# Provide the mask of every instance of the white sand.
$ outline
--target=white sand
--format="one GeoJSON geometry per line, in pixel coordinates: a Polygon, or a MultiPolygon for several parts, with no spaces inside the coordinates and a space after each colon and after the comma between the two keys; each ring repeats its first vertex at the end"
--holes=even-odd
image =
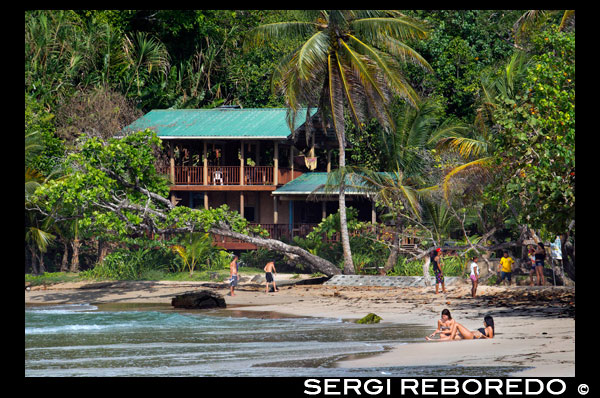
{"type": "MultiPolygon", "coordinates": [[[[438,341],[396,345],[391,350],[379,355],[338,362],[339,367],[363,367],[437,365],[490,366],[529,366],[531,370],[516,372],[514,376],[543,377],[569,377],[575,375],[575,320],[571,317],[558,317],[559,305],[530,299],[516,309],[489,303],[491,298],[510,298],[510,294],[540,291],[536,288],[520,287],[503,288],[482,286],[478,290],[479,298],[469,298],[470,285],[449,286],[447,294],[434,295],[434,288],[390,288],[310,286],[283,286],[278,293],[265,293],[264,289],[241,283],[234,297],[227,296],[228,289],[214,289],[224,295],[230,310],[240,309],[255,311],[274,311],[293,315],[358,319],[372,312],[382,317],[384,322],[425,325],[434,330],[442,309],[449,308],[454,319],[473,331],[483,326],[483,316],[490,313],[494,316],[496,334],[495,339],[442,342],[438,341]]],[[[202,283],[184,282],[130,282],[90,289],[87,283],[66,283],[44,287],[36,287],[25,293],[25,304],[60,303],[170,303],[174,295],[205,288],[202,283]]],[[[279,274],[275,280],[281,281],[290,275],[279,274]]],[[[545,288],[546,293],[552,289],[565,292],[560,288],[545,288]]]]}

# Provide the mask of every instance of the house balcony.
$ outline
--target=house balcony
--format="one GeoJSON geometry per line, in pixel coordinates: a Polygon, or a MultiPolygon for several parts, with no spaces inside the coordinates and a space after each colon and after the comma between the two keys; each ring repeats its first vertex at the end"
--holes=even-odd
{"type": "Polygon", "coordinates": [[[227,166],[180,166],[167,167],[158,168],[159,173],[168,175],[173,184],[172,189],[183,190],[185,186],[192,190],[199,189],[220,190],[228,190],[227,188],[235,188],[239,190],[241,186],[249,190],[257,186],[277,188],[276,186],[283,185],[300,176],[302,172],[286,168],[276,168],[272,166],[227,166]],[[239,177],[243,175],[243,180],[239,177]]]}

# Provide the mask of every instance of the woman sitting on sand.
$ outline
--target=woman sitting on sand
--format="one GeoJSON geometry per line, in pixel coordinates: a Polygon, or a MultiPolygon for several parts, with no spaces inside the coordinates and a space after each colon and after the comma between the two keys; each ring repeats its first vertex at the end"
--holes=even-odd
{"type": "Polygon", "coordinates": [[[451,333],[452,328],[456,322],[451,316],[449,309],[444,309],[441,314],[441,318],[437,322],[437,329],[430,335],[425,339],[431,340],[436,334],[440,334],[440,338],[445,337],[449,337],[451,333]]]}
{"type": "MultiPolygon", "coordinates": [[[[475,331],[471,331],[459,323],[455,322],[451,329],[450,335],[446,336],[441,335],[439,340],[442,341],[458,340],[465,339],[465,340],[476,339],[493,338],[495,333],[494,324],[493,318],[488,315],[484,317],[484,328],[480,328],[475,331]]],[[[434,340],[429,338],[425,338],[428,340],[434,340]]]]}

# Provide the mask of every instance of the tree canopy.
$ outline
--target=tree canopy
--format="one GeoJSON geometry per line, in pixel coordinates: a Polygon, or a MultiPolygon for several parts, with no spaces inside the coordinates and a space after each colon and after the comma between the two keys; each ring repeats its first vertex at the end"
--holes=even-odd
{"type": "MultiPolygon", "coordinates": [[[[535,230],[535,237],[548,242],[560,235],[569,274],[574,279],[575,186],[575,11],[513,10],[383,10],[300,12],[289,10],[29,10],[25,12],[25,180],[27,261],[57,263],[64,246],[76,249],[84,242],[118,239],[139,244],[151,236],[220,229],[224,232],[263,240],[260,230],[251,231],[244,219],[227,209],[194,211],[169,204],[167,180],[154,169],[154,161],[161,150],[161,140],[145,131],[117,139],[120,129],[144,113],[157,108],[210,108],[223,104],[238,104],[244,107],[319,107],[339,129],[338,169],[399,173],[401,180],[382,186],[381,195],[396,193],[395,199],[379,203],[389,218],[402,217],[402,225],[409,230],[420,229],[429,245],[440,245],[446,240],[466,239],[466,247],[491,248],[513,243],[516,248],[535,230]],[[399,195],[403,186],[410,189],[410,202],[399,195]]],[[[279,247],[293,256],[307,256],[303,253],[279,247]]],[[[337,268],[341,265],[327,262],[318,266],[337,268]]]]}

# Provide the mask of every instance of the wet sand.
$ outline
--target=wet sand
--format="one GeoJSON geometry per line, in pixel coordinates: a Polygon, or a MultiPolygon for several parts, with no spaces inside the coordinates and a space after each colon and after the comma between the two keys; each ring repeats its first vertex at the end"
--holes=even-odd
{"type": "Polygon", "coordinates": [[[25,293],[25,304],[90,303],[169,303],[175,295],[209,288],[223,295],[230,311],[242,308],[248,311],[271,311],[301,316],[330,317],[349,319],[359,319],[371,312],[383,317],[382,322],[425,325],[433,331],[442,310],[447,307],[457,321],[472,330],[482,327],[484,315],[489,314],[494,317],[496,333],[495,339],[445,342],[437,341],[396,345],[382,354],[337,362],[338,367],[422,366],[527,366],[533,369],[517,372],[514,376],[539,377],[575,377],[575,288],[514,286],[510,287],[479,286],[477,298],[470,298],[470,286],[465,283],[447,287],[447,293],[434,294],[434,287],[340,287],[321,285],[287,285],[284,281],[292,275],[279,274],[276,279],[280,284],[280,292],[266,294],[264,286],[250,281],[240,283],[234,297],[228,296],[229,290],[224,284],[196,282],[89,282],[67,283],[34,287],[25,293]]]}

